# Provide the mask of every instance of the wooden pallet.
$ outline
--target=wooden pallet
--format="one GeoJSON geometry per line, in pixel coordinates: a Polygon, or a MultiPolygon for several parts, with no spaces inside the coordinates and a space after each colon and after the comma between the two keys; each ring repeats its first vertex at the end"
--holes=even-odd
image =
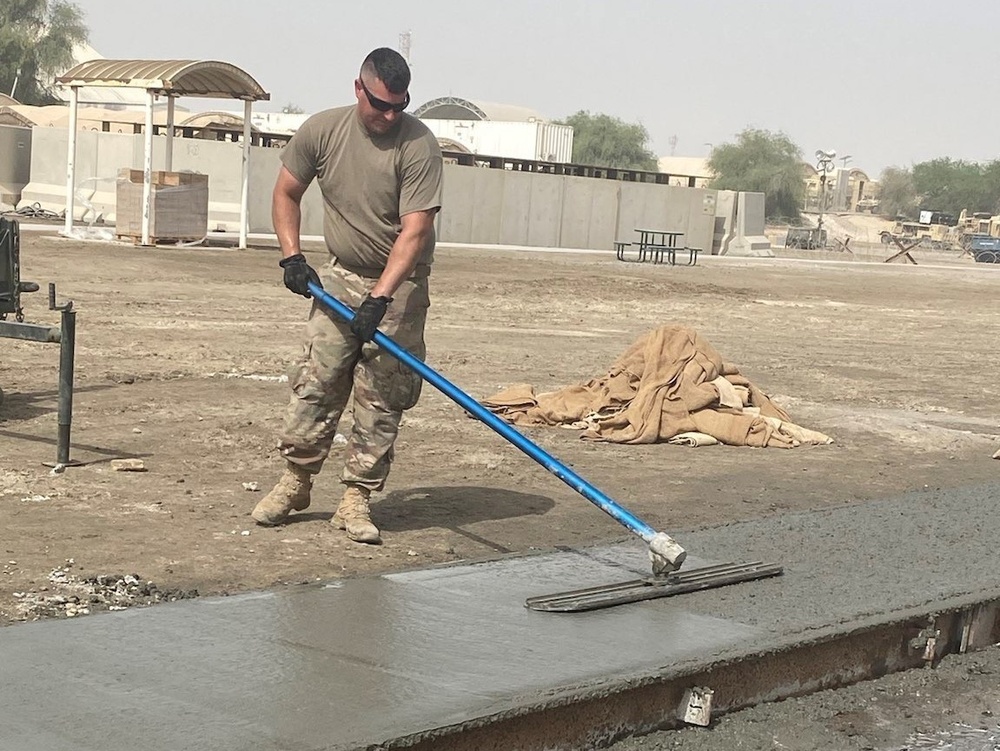
{"type": "MultiPolygon", "coordinates": [[[[173,245],[181,243],[196,242],[206,239],[204,235],[197,237],[161,237],[151,236],[149,246],[164,245],[173,245]]],[[[116,239],[120,241],[132,242],[133,245],[139,246],[143,246],[142,235],[126,234],[116,234],[116,239]]]]}

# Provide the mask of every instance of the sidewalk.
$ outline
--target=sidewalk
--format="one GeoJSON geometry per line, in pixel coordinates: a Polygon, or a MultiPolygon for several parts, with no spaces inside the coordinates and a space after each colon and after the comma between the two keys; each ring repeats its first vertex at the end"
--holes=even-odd
{"type": "Polygon", "coordinates": [[[677,597],[580,614],[538,613],[523,607],[525,597],[633,578],[649,573],[644,547],[637,541],[578,551],[563,551],[224,598],[204,599],[62,621],[48,621],[0,628],[0,748],[24,751],[175,751],[189,749],[256,751],[342,749],[430,743],[441,730],[504,722],[536,710],[596,701],[627,688],[692,673],[723,661],[817,642],[901,617],[932,613],[950,604],[1000,597],[1000,566],[993,520],[1000,486],[987,486],[947,496],[931,491],[881,502],[778,517],[675,535],[691,553],[685,568],[727,561],[765,560],[785,566],[784,576],[677,597]]]}

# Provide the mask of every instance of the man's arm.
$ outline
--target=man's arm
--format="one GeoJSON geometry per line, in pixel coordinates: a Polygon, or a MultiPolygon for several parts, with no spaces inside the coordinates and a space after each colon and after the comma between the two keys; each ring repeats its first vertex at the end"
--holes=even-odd
{"type": "Polygon", "coordinates": [[[370,293],[370,297],[380,297],[391,298],[402,282],[411,276],[434,231],[433,223],[438,209],[431,209],[409,213],[401,217],[401,230],[390,252],[386,266],[377,283],[370,293]]]}
{"type": "Polygon", "coordinates": [[[282,166],[275,184],[272,197],[272,220],[283,258],[287,258],[301,252],[300,242],[301,224],[301,200],[308,186],[300,182],[286,167],[282,166]]]}
{"type": "Polygon", "coordinates": [[[272,221],[279,243],[282,259],[278,264],[284,269],[284,284],[290,291],[308,298],[312,297],[308,287],[310,282],[323,286],[315,270],[308,265],[301,251],[300,237],[301,233],[301,203],[302,197],[308,186],[297,179],[286,167],[282,166],[275,184],[272,199],[272,221]]]}
{"type": "Polygon", "coordinates": [[[401,229],[390,252],[386,266],[375,285],[357,309],[350,325],[352,332],[363,342],[371,341],[386,311],[392,296],[402,283],[411,276],[434,231],[433,224],[437,208],[408,213],[401,217],[401,229]]]}

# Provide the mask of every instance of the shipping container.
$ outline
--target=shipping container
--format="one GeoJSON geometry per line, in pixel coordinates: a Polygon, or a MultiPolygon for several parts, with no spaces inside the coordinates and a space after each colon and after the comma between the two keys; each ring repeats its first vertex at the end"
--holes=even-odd
{"type": "Polygon", "coordinates": [[[571,126],[540,121],[528,122],[422,119],[423,123],[432,131],[437,138],[455,142],[474,154],[529,160],[568,163],[572,162],[573,130],[571,126]]]}

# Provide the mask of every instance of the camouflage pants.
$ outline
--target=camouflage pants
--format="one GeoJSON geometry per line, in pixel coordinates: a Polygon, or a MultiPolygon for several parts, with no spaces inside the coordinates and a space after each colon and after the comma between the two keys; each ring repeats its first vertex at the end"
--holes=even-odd
{"type": "MultiPolygon", "coordinates": [[[[285,459],[317,474],[327,458],[342,415],[353,392],[353,428],[349,438],[341,482],[382,491],[392,462],[394,445],[403,411],[417,404],[423,379],[373,343],[362,343],[337,316],[314,302],[307,326],[307,335],[302,357],[290,367],[288,377],[293,392],[279,446],[285,459]]],[[[423,335],[429,301],[427,278],[406,280],[395,293],[379,329],[421,360],[426,353],[423,335]]],[[[325,289],[332,295],[355,309],[377,280],[352,274],[334,261],[319,270],[325,289]]]]}

